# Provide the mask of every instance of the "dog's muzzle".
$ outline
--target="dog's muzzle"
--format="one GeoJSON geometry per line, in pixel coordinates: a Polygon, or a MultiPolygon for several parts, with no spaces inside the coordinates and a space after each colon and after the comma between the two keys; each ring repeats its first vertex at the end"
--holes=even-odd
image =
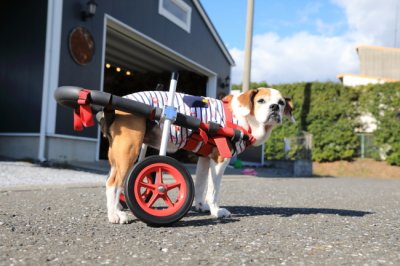
{"type": "Polygon", "coordinates": [[[272,122],[281,123],[281,117],[279,113],[279,111],[280,109],[278,104],[271,104],[269,107],[270,114],[269,114],[267,118],[267,122],[272,122]]]}
{"type": "Polygon", "coordinates": [[[277,112],[272,112],[272,113],[268,115],[267,120],[267,122],[272,122],[281,123],[281,117],[279,113],[277,112]]]}

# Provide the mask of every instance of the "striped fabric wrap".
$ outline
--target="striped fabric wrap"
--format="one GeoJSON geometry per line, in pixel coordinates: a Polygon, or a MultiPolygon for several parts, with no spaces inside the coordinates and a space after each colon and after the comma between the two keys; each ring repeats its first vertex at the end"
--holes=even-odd
{"type": "MultiPolygon", "coordinates": [[[[225,127],[225,113],[222,100],[206,97],[201,97],[206,106],[204,107],[193,107],[183,100],[187,97],[196,97],[186,94],[176,92],[174,102],[174,107],[176,107],[178,112],[187,115],[195,117],[206,123],[211,121],[225,127]]],[[[168,92],[162,91],[143,91],[123,96],[124,98],[140,102],[155,107],[163,108],[167,104],[168,92]]],[[[175,145],[179,149],[183,148],[193,132],[189,129],[175,125],[171,125],[170,132],[170,137],[169,141],[175,145]]],[[[235,148],[232,152],[233,156],[242,153],[247,146],[245,141],[239,141],[235,143],[235,148]]],[[[202,146],[198,145],[193,152],[196,153],[202,146]]],[[[236,124],[238,123],[237,119],[233,116],[233,120],[232,123],[236,124]]],[[[155,121],[161,129],[163,124],[155,121]]]]}

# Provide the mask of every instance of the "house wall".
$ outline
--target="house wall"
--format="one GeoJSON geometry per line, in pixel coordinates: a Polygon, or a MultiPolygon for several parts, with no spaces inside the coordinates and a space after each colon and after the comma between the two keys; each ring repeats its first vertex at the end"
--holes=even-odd
{"type": "Polygon", "coordinates": [[[361,46],[357,48],[360,60],[360,74],[365,76],[369,76],[381,78],[400,80],[400,49],[396,48],[391,48],[368,46],[361,46]]]}
{"type": "MultiPolygon", "coordinates": [[[[158,1],[132,0],[121,0],[117,1],[97,0],[98,5],[96,15],[86,21],[81,21],[80,12],[87,2],[75,0],[64,1],[63,10],[63,18],[59,82],[60,86],[66,85],[79,86],[94,89],[100,89],[102,80],[100,76],[102,71],[102,48],[104,17],[107,14],[164,45],[174,50],[178,53],[217,73],[219,77],[224,78],[230,74],[230,65],[223,53],[196,9],[192,1],[186,0],[185,2],[192,7],[192,17],[190,34],[158,13],[158,1]],[[92,33],[95,43],[95,53],[92,62],[84,66],[79,65],[74,62],[69,53],[68,40],[69,34],[75,26],[84,26],[92,33]]],[[[72,128],[72,117],[71,110],[57,105],[56,134],[62,134],[94,138],[98,137],[96,127],[86,129],[82,132],[74,132],[72,128]]]]}
{"type": "MultiPolygon", "coordinates": [[[[0,12],[1,19],[0,32],[2,39],[0,43],[0,87],[4,95],[0,99],[0,109],[2,116],[0,127],[0,155],[15,158],[26,158],[63,161],[77,160],[82,161],[94,161],[97,157],[97,127],[86,128],[82,133],[73,131],[72,110],[56,104],[52,94],[57,86],[71,85],[94,89],[102,88],[104,21],[106,15],[112,17],[169,48],[186,58],[217,74],[210,82],[215,82],[215,78],[222,79],[230,75],[230,64],[191,0],[184,0],[192,9],[191,30],[190,34],[158,13],[158,0],[120,0],[116,1],[98,0],[96,16],[85,21],[81,20],[81,12],[88,2],[83,0],[69,0],[59,1],[35,0],[22,3],[15,1],[7,1],[3,3],[0,12]],[[68,42],[70,33],[76,26],[83,26],[92,33],[95,43],[95,52],[92,61],[84,66],[76,64],[70,55],[68,42]],[[44,85],[48,91],[48,107],[43,109],[45,125],[41,131],[42,99],[44,85]],[[46,75],[54,78],[51,83],[46,75]],[[47,21],[57,22],[47,25],[47,21]],[[53,75],[58,70],[59,75],[53,75]],[[58,50],[60,57],[58,62],[58,50]]],[[[217,94],[223,89],[218,87],[217,94]]]]}
{"type": "Polygon", "coordinates": [[[343,75],[342,80],[343,85],[348,86],[355,86],[371,84],[381,84],[385,83],[385,80],[377,78],[373,78],[354,75],[343,75]]]}
{"type": "MultiPolygon", "coordinates": [[[[40,125],[43,79],[45,53],[47,6],[47,0],[35,0],[22,3],[19,1],[5,1],[1,4],[0,13],[1,20],[0,29],[1,42],[0,43],[0,87],[2,94],[0,98],[0,110],[1,116],[0,133],[38,133],[40,130],[40,125]]],[[[6,142],[3,138],[1,141],[6,142]]]]}

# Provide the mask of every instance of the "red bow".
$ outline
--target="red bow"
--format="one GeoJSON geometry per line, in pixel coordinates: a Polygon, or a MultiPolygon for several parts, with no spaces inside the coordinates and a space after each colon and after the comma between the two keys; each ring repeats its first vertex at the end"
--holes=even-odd
{"type": "Polygon", "coordinates": [[[77,103],[80,105],[74,109],[74,130],[78,131],[82,131],[84,127],[89,127],[94,125],[94,121],[93,116],[90,105],[89,96],[91,91],[85,89],[80,91],[79,96],[77,103]]]}

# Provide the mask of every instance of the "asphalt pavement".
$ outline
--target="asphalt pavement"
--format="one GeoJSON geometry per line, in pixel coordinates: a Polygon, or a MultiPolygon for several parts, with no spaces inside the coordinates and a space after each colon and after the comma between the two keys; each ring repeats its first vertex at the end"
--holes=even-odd
{"type": "Polygon", "coordinates": [[[0,162],[0,265],[75,265],[79,264],[98,265],[102,264],[123,265],[400,265],[400,180],[386,180],[355,178],[278,178],[237,175],[225,175],[222,184],[221,205],[229,209],[233,214],[230,218],[219,220],[191,211],[182,220],[170,227],[149,227],[129,213],[130,223],[123,225],[110,224],[107,220],[104,183],[105,175],[96,173],[66,169],[45,168],[27,163],[0,162]]]}

